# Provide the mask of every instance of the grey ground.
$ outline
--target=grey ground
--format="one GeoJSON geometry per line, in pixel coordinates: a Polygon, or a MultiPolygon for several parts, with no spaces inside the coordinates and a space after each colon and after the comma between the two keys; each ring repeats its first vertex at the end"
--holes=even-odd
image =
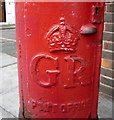
{"type": "MultiPolygon", "coordinates": [[[[0,119],[3,118],[16,118],[18,117],[19,105],[19,101],[18,86],[18,82],[17,67],[16,50],[16,42],[9,40],[10,39],[16,39],[15,34],[15,29],[8,29],[4,30],[0,30],[0,47],[1,45],[2,49],[0,49],[0,119]],[[4,38],[8,38],[6,39],[1,39],[1,37],[4,38]]],[[[100,94],[99,101],[99,113],[98,113],[100,118],[112,118],[112,105],[114,102],[112,102],[112,98],[109,97],[102,94],[100,94]]]]}

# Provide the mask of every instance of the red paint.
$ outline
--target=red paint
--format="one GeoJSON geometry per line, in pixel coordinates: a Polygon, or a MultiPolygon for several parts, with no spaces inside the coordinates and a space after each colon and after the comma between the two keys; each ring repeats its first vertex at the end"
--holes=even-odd
{"type": "Polygon", "coordinates": [[[99,77],[100,70],[101,48],[100,42],[102,38],[103,27],[104,3],[85,2],[81,3],[77,2],[48,2],[22,2],[24,3],[18,2],[16,4],[16,17],[17,39],[18,60],[19,76],[20,104],[20,111],[23,117],[28,118],[96,118],[97,116],[98,95],[99,77]],[[100,7],[99,12],[97,11],[96,7],[100,7]]]}

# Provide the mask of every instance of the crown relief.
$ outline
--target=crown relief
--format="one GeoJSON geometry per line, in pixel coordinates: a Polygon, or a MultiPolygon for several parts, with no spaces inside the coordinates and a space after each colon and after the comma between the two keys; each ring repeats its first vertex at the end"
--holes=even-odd
{"type": "Polygon", "coordinates": [[[50,52],[59,51],[70,51],[74,52],[76,50],[76,46],[78,42],[79,38],[76,32],[76,30],[69,25],[65,23],[65,18],[63,17],[60,18],[60,23],[52,27],[47,34],[46,38],[48,41],[50,52]]]}

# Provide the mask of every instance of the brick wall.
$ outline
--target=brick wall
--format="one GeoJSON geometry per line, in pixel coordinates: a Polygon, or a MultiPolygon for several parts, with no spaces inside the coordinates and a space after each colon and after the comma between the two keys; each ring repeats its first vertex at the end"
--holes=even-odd
{"type": "Polygon", "coordinates": [[[113,60],[114,56],[114,3],[106,3],[105,18],[104,30],[103,37],[103,46],[102,59],[101,74],[101,79],[100,92],[102,92],[106,94],[114,97],[114,94],[112,94],[114,89],[113,86],[114,88],[114,69],[113,71],[114,65],[114,58],[113,60]]]}

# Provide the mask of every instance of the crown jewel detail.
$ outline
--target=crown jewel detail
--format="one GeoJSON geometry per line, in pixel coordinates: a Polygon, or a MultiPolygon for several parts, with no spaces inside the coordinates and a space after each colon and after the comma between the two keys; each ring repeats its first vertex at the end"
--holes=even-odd
{"type": "Polygon", "coordinates": [[[48,33],[47,34],[46,38],[47,38],[50,50],[50,52],[57,51],[74,51],[76,50],[76,46],[79,39],[78,35],[75,34],[77,34],[73,28],[69,25],[65,23],[65,18],[63,17],[60,18],[60,23],[52,27],[48,33]]]}

